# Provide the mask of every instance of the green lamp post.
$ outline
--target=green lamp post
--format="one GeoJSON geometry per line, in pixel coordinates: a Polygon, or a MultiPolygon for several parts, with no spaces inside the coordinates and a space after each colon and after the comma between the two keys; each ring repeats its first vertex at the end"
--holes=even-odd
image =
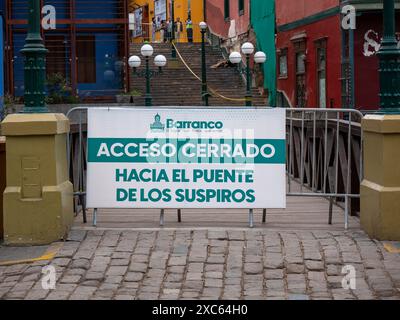
{"type": "MultiPolygon", "coordinates": [[[[246,67],[242,68],[240,65],[242,61],[242,55],[238,52],[232,52],[229,57],[230,62],[235,65],[238,65],[238,71],[242,74],[246,74],[246,94],[245,96],[246,106],[252,106],[252,97],[251,84],[252,78],[251,80],[251,75],[253,71],[250,65],[250,57],[254,52],[255,49],[253,43],[247,42],[242,45],[241,50],[245,56],[246,60],[246,67]]],[[[261,64],[265,63],[266,59],[266,55],[263,51],[259,51],[254,54],[254,62],[257,64],[261,64]]]]}
{"type": "Polygon", "coordinates": [[[175,39],[175,22],[174,7],[174,0],[171,0],[171,21],[172,25],[171,44],[172,47],[171,52],[171,58],[176,60],[177,56],[176,50],[174,45],[175,39]]]}
{"type": "Polygon", "coordinates": [[[128,62],[129,66],[133,69],[133,74],[139,77],[145,78],[146,80],[145,107],[146,106],[150,107],[153,106],[151,92],[150,80],[151,78],[162,74],[162,69],[167,63],[167,59],[162,55],[157,55],[154,59],[154,64],[158,67],[158,71],[151,70],[149,65],[150,61],[150,57],[153,55],[154,51],[153,47],[148,44],[142,45],[141,52],[142,55],[145,59],[145,70],[140,72],[136,70],[141,64],[141,60],[139,56],[134,55],[129,58],[128,62]]]}
{"type": "Polygon", "coordinates": [[[383,18],[384,20],[384,35],[381,47],[377,54],[379,58],[380,90],[379,96],[380,98],[380,111],[384,113],[400,113],[400,51],[397,47],[397,42],[395,34],[395,0],[384,0],[384,8],[383,6],[384,14],[383,18]]]}
{"type": "Polygon", "coordinates": [[[40,33],[40,0],[29,0],[28,3],[29,12],[28,19],[28,32],[25,45],[21,52],[25,56],[24,69],[24,83],[25,89],[24,98],[25,104],[23,110],[24,113],[44,113],[48,112],[45,102],[45,79],[46,73],[45,64],[45,57],[47,50],[44,46],[40,33]]]}
{"type": "Polygon", "coordinates": [[[206,58],[205,41],[205,35],[207,27],[207,24],[204,22],[200,22],[199,26],[200,26],[201,31],[202,47],[202,99],[204,103],[205,106],[209,106],[209,98],[207,82],[206,58]]]}

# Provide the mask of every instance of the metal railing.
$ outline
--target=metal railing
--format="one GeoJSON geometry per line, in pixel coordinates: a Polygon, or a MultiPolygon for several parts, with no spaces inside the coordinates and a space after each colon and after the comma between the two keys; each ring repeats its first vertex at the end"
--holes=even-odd
{"type": "MultiPolygon", "coordinates": [[[[292,108],[286,109],[287,143],[287,197],[320,197],[329,199],[328,218],[328,223],[332,224],[333,203],[344,207],[344,225],[347,230],[349,222],[349,213],[354,213],[359,210],[360,184],[362,180],[363,164],[362,154],[363,146],[363,137],[360,122],[363,116],[360,111],[349,109],[329,109],[292,108]]],[[[82,211],[83,221],[87,223],[86,212],[86,203],[87,133],[87,111],[89,107],[76,107],[66,113],[71,122],[71,131],[67,139],[69,175],[74,186],[75,204],[75,213],[82,211]]],[[[253,210],[249,210],[249,226],[253,227],[254,223],[253,210]]],[[[164,210],[161,210],[160,219],[160,225],[164,224],[164,210]]],[[[262,222],[266,222],[267,207],[263,211],[262,222]]],[[[95,209],[93,216],[93,225],[96,225],[97,209],[95,209]]],[[[181,222],[181,210],[178,208],[178,221],[181,222]]]]}
{"type": "Polygon", "coordinates": [[[360,194],[360,187],[363,171],[363,159],[362,155],[363,145],[363,137],[360,123],[363,116],[361,112],[351,109],[330,109],[290,108],[287,112],[287,160],[288,196],[324,197],[329,199],[329,224],[332,224],[332,211],[334,202],[339,205],[344,201],[345,228],[348,229],[348,222],[349,212],[354,213],[358,211],[360,194]],[[292,190],[293,180],[299,184],[298,190],[292,190]],[[356,199],[351,206],[352,199],[356,199]]]}

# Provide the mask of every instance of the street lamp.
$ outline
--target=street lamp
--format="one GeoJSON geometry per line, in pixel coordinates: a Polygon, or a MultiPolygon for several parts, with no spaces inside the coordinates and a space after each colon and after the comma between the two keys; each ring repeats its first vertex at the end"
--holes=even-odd
{"type": "Polygon", "coordinates": [[[205,106],[209,106],[208,97],[207,79],[206,62],[205,38],[205,36],[207,25],[205,22],[200,22],[199,27],[200,25],[202,44],[202,97],[205,106]]]}
{"type": "Polygon", "coordinates": [[[175,24],[174,7],[174,0],[171,0],[171,20],[172,26],[171,43],[172,49],[171,53],[171,57],[172,59],[176,59],[177,55],[176,50],[174,45],[175,39],[175,24]]]}
{"type": "MultiPolygon", "coordinates": [[[[254,52],[254,47],[252,43],[247,42],[242,45],[241,50],[244,55],[245,55],[246,59],[246,69],[239,67],[239,72],[246,75],[246,94],[245,98],[246,102],[246,106],[252,106],[251,78],[251,73],[252,71],[250,67],[250,57],[254,52]]],[[[239,65],[242,60],[242,55],[238,52],[232,52],[229,57],[229,59],[232,64],[239,65]]],[[[255,63],[259,64],[263,64],[266,60],[266,56],[264,52],[260,51],[255,53],[254,58],[255,63]]]]}
{"type": "Polygon", "coordinates": [[[384,0],[384,8],[383,6],[384,14],[384,35],[380,49],[377,54],[379,58],[380,90],[379,96],[380,98],[380,110],[386,113],[400,113],[400,49],[397,48],[397,44],[395,32],[395,7],[394,0],[384,0]]]}
{"type": "Polygon", "coordinates": [[[40,0],[29,0],[28,5],[28,32],[24,47],[20,52],[25,56],[24,65],[24,88],[25,86],[24,101],[25,104],[23,110],[24,113],[45,113],[49,111],[45,104],[45,83],[46,69],[45,56],[47,52],[40,34],[40,19],[41,15],[40,4],[40,0]]]}
{"type": "Polygon", "coordinates": [[[158,66],[158,71],[150,70],[149,61],[154,52],[154,50],[152,46],[148,44],[144,44],[141,49],[141,53],[145,60],[146,66],[144,71],[139,72],[137,69],[141,64],[141,60],[139,56],[134,55],[129,58],[128,62],[129,66],[133,69],[133,74],[139,77],[146,77],[146,87],[145,102],[145,106],[152,106],[152,99],[150,89],[150,79],[155,76],[162,74],[162,69],[167,63],[167,59],[162,55],[157,55],[154,59],[154,63],[157,68],[158,66]]]}

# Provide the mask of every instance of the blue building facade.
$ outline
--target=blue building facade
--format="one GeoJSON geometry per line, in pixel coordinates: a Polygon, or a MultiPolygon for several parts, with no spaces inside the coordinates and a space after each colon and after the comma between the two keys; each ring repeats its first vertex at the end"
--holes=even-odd
{"type": "MultiPolygon", "coordinates": [[[[128,67],[126,62],[128,58],[129,48],[128,17],[128,0],[42,0],[42,36],[48,52],[46,60],[46,67],[48,86],[56,82],[58,86],[63,86],[66,95],[78,96],[82,100],[113,100],[116,94],[126,91],[129,86],[128,67]]],[[[27,0],[6,0],[6,24],[7,28],[6,45],[7,60],[10,64],[7,71],[7,90],[13,95],[17,97],[23,96],[24,92],[23,69],[24,59],[20,52],[25,42],[27,22],[27,0]]]]}

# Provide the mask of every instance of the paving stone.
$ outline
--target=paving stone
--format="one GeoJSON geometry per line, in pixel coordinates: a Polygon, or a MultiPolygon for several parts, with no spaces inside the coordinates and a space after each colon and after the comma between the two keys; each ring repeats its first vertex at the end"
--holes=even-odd
{"type": "Polygon", "coordinates": [[[46,300],[64,300],[68,298],[71,293],[72,292],[66,291],[51,291],[46,298],[46,300]]]}
{"type": "Polygon", "coordinates": [[[141,281],[143,278],[144,274],[139,272],[128,272],[124,278],[124,280],[130,282],[134,282],[141,281]]]}
{"type": "Polygon", "coordinates": [[[123,276],[126,272],[128,268],[128,266],[110,266],[106,273],[107,276],[123,276]]]}
{"type": "Polygon", "coordinates": [[[89,299],[94,293],[97,289],[96,287],[85,286],[81,286],[77,288],[69,298],[71,300],[89,300],[89,299]]]}
{"type": "Polygon", "coordinates": [[[90,267],[90,260],[86,259],[83,259],[79,258],[80,259],[73,260],[71,267],[73,269],[81,269],[88,270],[90,267]]]}
{"type": "Polygon", "coordinates": [[[324,266],[323,262],[321,261],[309,260],[305,260],[305,265],[308,270],[313,271],[320,271],[325,269],[324,266]]]}
{"type": "Polygon", "coordinates": [[[210,255],[209,257],[208,255],[207,262],[209,264],[221,264],[225,262],[225,257],[222,255],[210,255]]]}
{"type": "Polygon", "coordinates": [[[185,266],[187,264],[186,257],[186,256],[184,257],[171,257],[168,262],[168,266],[185,266]]]}
{"type": "Polygon", "coordinates": [[[193,272],[191,272],[186,274],[186,280],[202,280],[203,276],[203,273],[193,272]]]}
{"type": "Polygon", "coordinates": [[[328,276],[336,276],[341,274],[341,270],[338,269],[340,268],[336,265],[331,264],[327,265],[326,272],[328,276]]]}
{"type": "Polygon", "coordinates": [[[113,266],[128,266],[130,262],[130,259],[126,258],[126,259],[124,258],[122,259],[111,259],[110,265],[113,266]]]}
{"type": "Polygon", "coordinates": [[[71,259],[69,258],[57,258],[53,260],[52,261],[52,265],[58,265],[56,266],[66,267],[71,261],[71,259]]]}
{"type": "Polygon", "coordinates": [[[123,278],[123,276],[120,276],[113,275],[109,276],[106,276],[105,281],[105,283],[109,283],[118,284],[122,282],[123,278]]]}
{"type": "Polygon", "coordinates": [[[264,277],[267,279],[283,279],[284,277],[284,273],[282,269],[266,269],[264,272],[264,277]]]}
{"type": "Polygon", "coordinates": [[[206,279],[207,278],[222,279],[223,277],[223,272],[206,272],[205,275],[206,279]]]}
{"type": "Polygon", "coordinates": [[[220,279],[214,279],[206,278],[205,281],[205,287],[222,288],[223,286],[223,281],[220,279]]]}
{"type": "Polygon", "coordinates": [[[224,269],[224,265],[222,264],[206,264],[205,267],[205,272],[223,272],[224,269]]]}
{"type": "Polygon", "coordinates": [[[278,253],[268,253],[264,259],[264,267],[270,269],[281,269],[284,267],[284,263],[282,254],[278,253]]]}
{"type": "Polygon", "coordinates": [[[104,279],[105,277],[104,273],[98,272],[89,272],[85,275],[85,279],[88,280],[98,280],[100,281],[104,279]]]}
{"type": "Polygon", "coordinates": [[[88,280],[81,282],[80,285],[83,286],[98,287],[100,283],[100,281],[98,280],[88,280]]]}
{"type": "Polygon", "coordinates": [[[36,289],[34,290],[30,290],[26,296],[25,295],[25,300],[41,300],[45,298],[49,292],[49,290],[40,289],[36,289]]]}
{"type": "Polygon", "coordinates": [[[149,266],[145,263],[141,263],[136,262],[129,264],[129,271],[140,272],[146,272],[148,267],[149,266]]]}
{"type": "Polygon", "coordinates": [[[247,274],[261,274],[263,271],[263,265],[260,263],[245,263],[244,268],[244,272],[247,274]]]}
{"type": "Polygon", "coordinates": [[[114,300],[121,300],[125,301],[130,300],[135,300],[135,296],[131,295],[124,294],[126,295],[117,294],[119,295],[115,295],[114,300]]]}
{"type": "Polygon", "coordinates": [[[302,264],[287,264],[286,267],[286,272],[289,274],[297,274],[304,273],[304,265],[302,264]]]}
{"type": "Polygon", "coordinates": [[[36,281],[41,278],[42,273],[36,273],[25,275],[25,272],[24,275],[22,279],[22,281],[36,281]]]}
{"type": "Polygon", "coordinates": [[[82,277],[81,275],[71,275],[69,276],[65,276],[62,278],[61,278],[60,282],[63,283],[79,283],[82,277]]]}
{"type": "Polygon", "coordinates": [[[309,296],[304,294],[289,294],[288,296],[288,300],[310,300],[309,296]]]}

